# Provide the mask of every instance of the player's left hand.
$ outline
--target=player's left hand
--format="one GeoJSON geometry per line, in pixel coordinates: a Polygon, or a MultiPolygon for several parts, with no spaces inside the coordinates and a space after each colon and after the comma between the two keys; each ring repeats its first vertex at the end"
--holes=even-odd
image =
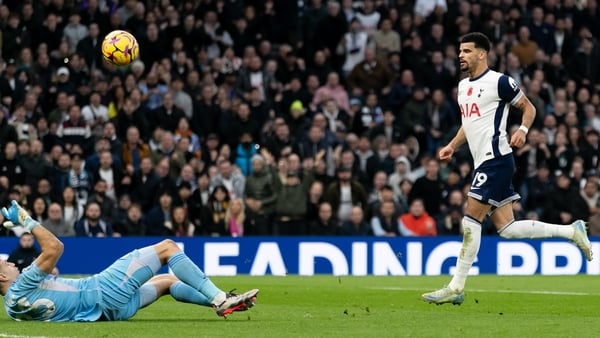
{"type": "Polygon", "coordinates": [[[510,146],[513,147],[520,148],[525,144],[526,140],[526,135],[524,131],[519,129],[512,134],[510,141],[510,146]]]}

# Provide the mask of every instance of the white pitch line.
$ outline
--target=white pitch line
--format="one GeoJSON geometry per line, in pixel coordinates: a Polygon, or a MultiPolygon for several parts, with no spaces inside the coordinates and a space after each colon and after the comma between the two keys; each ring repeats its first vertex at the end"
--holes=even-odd
{"type": "MultiPolygon", "coordinates": [[[[35,336],[17,335],[4,333],[0,333],[0,338],[51,338],[47,336],[35,336]]],[[[61,337],[57,337],[57,338],[61,338],[61,337]]],[[[64,337],[62,337],[62,338],[66,338],[64,337]]]]}
{"type": "MultiPolygon", "coordinates": [[[[530,294],[557,295],[576,296],[600,296],[600,293],[577,292],[571,291],[557,291],[535,290],[497,290],[475,289],[466,289],[465,292],[490,293],[507,293],[530,294]]],[[[426,289],[420,288],[389,287],[368,287],[368,289],[384,290],[397,291],[427,291],[426,289]]]]}

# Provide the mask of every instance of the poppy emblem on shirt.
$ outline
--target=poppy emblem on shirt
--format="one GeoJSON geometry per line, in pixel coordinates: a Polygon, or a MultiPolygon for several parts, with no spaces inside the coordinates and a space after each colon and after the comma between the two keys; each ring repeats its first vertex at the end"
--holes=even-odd
{"type": "Polygon", "coordinates": [[[470,87],[467,92],[467,96],[471,96],[473,92],[473,87],[470,87]]]}

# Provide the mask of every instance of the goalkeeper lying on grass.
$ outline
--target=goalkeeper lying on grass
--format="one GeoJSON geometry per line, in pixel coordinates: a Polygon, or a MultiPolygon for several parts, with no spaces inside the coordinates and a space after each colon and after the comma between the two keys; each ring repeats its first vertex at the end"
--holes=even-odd
{"type": "Polygon", "coordinates": [[[34,219],[13,200],[10,208],[1,210],[5,220],[3,225],[8,228],[21,226],[34,235],[41,248],[41,253],[35,261],[20,274],[14,264],[0,260],[0,292],[4,297],[4,303],[7,314],[15,320],[60,321],[79,321],[126,320],[135,315],[138,310],[152,303],[162,296],[168,294],[178,301],[213,307],[219,316],[226,316],[235,311],[244,311],[254,305],[259,290],[255,289],[239,295],[224,292],[214,285],[211,281],[178,247],[172,240],[164,240],[155,245],[135,250],[123,256],[102,272],[91,277],[76,279],[61,278],[50,274],[63,252],[63,243],[34,219]],[[164,265],[169,266],[175,275],[155,273],[164,265]]]}

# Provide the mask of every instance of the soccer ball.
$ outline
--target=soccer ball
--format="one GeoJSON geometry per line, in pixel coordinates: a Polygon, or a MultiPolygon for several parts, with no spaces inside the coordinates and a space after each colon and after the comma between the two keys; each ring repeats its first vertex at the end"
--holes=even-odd
{"type": "Polygon", "coordinates": [[[108,62],[117,66],[125,66],[129,64],[137,58],[139,53],[139,47],[136,38],[129,32],[121,30],[115,30],[106,35],[102,43],[102,52],[104,59],[108,62]]]}

